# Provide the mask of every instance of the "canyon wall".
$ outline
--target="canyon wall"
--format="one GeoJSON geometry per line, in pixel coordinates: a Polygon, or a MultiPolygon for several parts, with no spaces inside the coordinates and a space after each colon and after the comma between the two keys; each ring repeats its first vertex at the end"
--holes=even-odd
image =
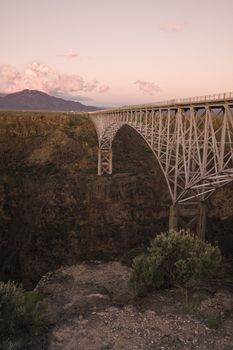
{"type": "MultiPolygon", "coordinates": [[[[25,287],[31,288],[45,272],[66,264],[71,264],[84,260],[109,260],[117,258],[126,260],[137,251],[144,248],[156,233],[167,229],[168,225],[169,195],[163,175],[151,152],[138,134],[125,125],[119,132],[113,144],[113,175],[97,177],[97,138],[93,125],[86,114],[77,114],[26,112],[0,112],[0,279],[11,279],[22,281],[25,287]]],[[[207,238],[212,241],[218,240],[225,255],[232,254],[233,236],[233,185],[231,184],[215,192],[208,203],[207,238]]]]}

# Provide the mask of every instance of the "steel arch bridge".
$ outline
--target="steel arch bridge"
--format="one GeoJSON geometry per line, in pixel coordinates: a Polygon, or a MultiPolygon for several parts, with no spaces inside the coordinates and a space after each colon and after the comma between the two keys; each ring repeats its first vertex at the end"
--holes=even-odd
{"type": "Polygon", "coordinates": [[[89,116],[95,126],[99,142],[98,159],[98,175],[107,174],[112,174],[112,144],[115,136],[120,128],[124,125],[128,125],[138,132],[146,142],[157,160],[165,177],[171,198],[171,204],[169,222],[170,229],[182,226],[196,231],[200,237],[204,239],[206,210],[205,202],[215,190],[233,180],[233,92],[228,93],[182,99],[165,101],[150,105],[125,106],[120,108],[90,112],[89,116]]]}

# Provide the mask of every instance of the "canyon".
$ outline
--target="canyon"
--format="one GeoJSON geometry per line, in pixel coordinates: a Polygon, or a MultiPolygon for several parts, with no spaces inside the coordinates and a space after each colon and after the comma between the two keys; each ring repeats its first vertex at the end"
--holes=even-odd
{"type": "MultiPolygon", "coordinates": [[[[55,112],[2,112],[0,114],[0,242],[0,279],[5,280],[12,279],[23,283],[24,288],[33,288],[44,274],[63,265],[71,265],[83,261],[98,260],[105,261],[118,260],[129,265],[131,260],[138,252],[143,251],[153,237],[158,233],[168,229],[168,214],[170,203],[169,195],[163,175],[151,152],[138,134],[125,125],[119,132],[113,144],[113,176],[97,176],[97,138],[94,127],[86,113],[75,114],[55,112]]],[[[208,241],[218,242],[223,254],[228,257],[232,255],[233,245],[233,182],[215,192],[208,202],[208,212],[206,237],[208,241]]]]}

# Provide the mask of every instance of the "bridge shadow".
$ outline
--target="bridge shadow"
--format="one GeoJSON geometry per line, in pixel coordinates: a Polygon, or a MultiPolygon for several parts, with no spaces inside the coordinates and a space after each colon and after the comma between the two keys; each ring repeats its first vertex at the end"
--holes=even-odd
{"type": "Polygon", "coordinates": [[[113,144],[113,173],[127,173],[133,175],[141,174],[155,176],[161,180],[161,187],[166,191],[169,197],[169,194],[164,176],[160,167],[152,151],[139,133],[128,125],[124,125],[117,133],[114,139],[113,144]]]}
{"type": "Polygon", "coordinates": [[[153,189],[153,202],[156,203],[156,210],[160,211],[159,206],[164,213],[164,217],[169,214],[166,214],[171,203],[170,195],[165,178],[159,164],[156,159],[152,151],[140,134],[128,125],[124,125],[117,133],[114,139],[112,147],[113,151],[113,174],[126,174],[135,178],[140,178],[140,183],[141,191],[148,186],[153,189]]]}

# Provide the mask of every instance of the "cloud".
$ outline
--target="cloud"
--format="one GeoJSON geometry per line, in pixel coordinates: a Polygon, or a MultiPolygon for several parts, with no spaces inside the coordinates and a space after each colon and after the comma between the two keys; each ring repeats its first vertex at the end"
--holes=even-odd
{"type": "Polygon", "coordinates": [[[70,53],[66,54],[58,55],[58,56],[65,58],[69,60],[75,60],[80,58],[79,54],[75,53],[70,53]]]}
{"type": "Polygon", "coordinates": [[[108,91],[110,88],[108,85],[101,85],[98,90],[99,93],[103,93],[108,91]]]}
{"type": "Polygon", "coordinates": [[[8,92],[12,81],[15,81],[20,78],[20,74],[10,65],[0,65],[0,90],[6,92],[8,92]]]}
{"type": "Polygon", "coordinates": [[[184,31],[185,28],[187,24],[185,21],[166,21],[161,23],[160,28],[161,31],[170,32],[180,32],[184,31]]]}
{"type": "Polygon", "coordinates": [[[82,76],[75,74],[61,74],[47,65],[35,62],[27,65],[22,71],[17,71],[12,65],[0,65],[0,91],[10,93],[26,89],[34,89],[43,91],[53,95],[60,94],[60,96],[67,94],[73,95],[74,97],[78,95],[80,91],[85,92],[94,92],[94,91],[102,93],[110,88],[106,85],[101,85],[98,80],[94,79],[91,81],[86,81],[82,76]]]}
{"type": "Polygon", "coordinates": [[[152,95],[159,92],[160,91],[160,87],[153,82],[151,82],[138,80],[134,82],[134,84],[138,85],[139,90],[143,91],[145,93],[152,95]]]}

